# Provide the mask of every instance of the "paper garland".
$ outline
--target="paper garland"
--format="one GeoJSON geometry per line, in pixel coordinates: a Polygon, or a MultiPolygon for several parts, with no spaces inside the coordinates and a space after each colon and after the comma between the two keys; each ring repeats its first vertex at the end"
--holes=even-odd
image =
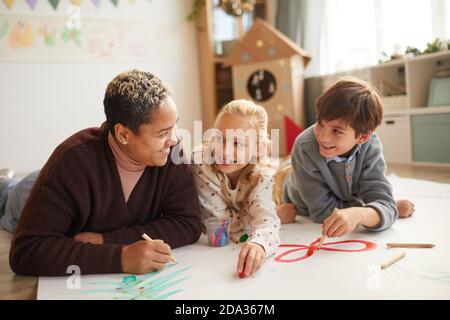
{"type": "MultiPolygon", "coordinates": [[[[36,5],[39,0],[26,0],[26,2],[30,8],[33,12],[36,6],[36,5]]],[[[57,8],[60,2],[60,0],[48,0],[48,1],[54,10],[57,10],[57,8]]],[[[11,9],[14,4],[15,0],[3,0],[8,10],[12,10],[11,9]]],[[[80,6],[82,1],[83,0],[70,0],[71,4],[73,5],[80,6]]],[[[91,0],[92,4],[98,9],[100,6],[100,1],[102,0],[91,0]]],[[[119,0],[110,0],[114,7],[118,7],[119,0]]],[[[129,3],[134,4],[137,2],[134,0],[129,0],[129,3]]]]}
{"type": "Polygon", "coordinates": [[[61,0],[48,0],[51,5],[52,6],[54,10],[56,10],[58,5],[60,1],[61,0]]]}
{"type": "Polygon", "coordinates": [[[3,0],[3,1],[9,10],[10,10],[14,3],[14,0],[3,0]]]}
{"type": "Polygon", "coordinates": [[[31,9],[31,10],[35,10],[34,9],[38,0],[26,0],[26,1],[28,5],[31,9]]]}

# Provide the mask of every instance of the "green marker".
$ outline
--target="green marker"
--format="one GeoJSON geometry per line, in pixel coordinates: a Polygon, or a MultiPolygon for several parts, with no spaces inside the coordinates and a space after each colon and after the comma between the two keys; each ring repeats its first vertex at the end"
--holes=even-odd
{"type": "Polygon", "coordinates": [[[244,234],[239,238],[239,242],[242,243],[246,241],[248,241],[246,240],[250,237],[246,234],[244,234]]]}

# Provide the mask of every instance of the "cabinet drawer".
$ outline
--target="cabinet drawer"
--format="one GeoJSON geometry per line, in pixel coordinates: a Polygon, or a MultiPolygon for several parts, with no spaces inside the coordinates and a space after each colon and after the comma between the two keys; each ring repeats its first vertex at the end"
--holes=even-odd
{"type": "Polygon", "coordinates": [[[417,115],[412,115],[412,130],[413,152],[413,157],[414,161],[431,162],[446,163],[450,163],[450,113],[439,114],[417,115]]]}
{"type": "Polygon", "coordinates": [[[386,161],[392,163],[411,163],[411,146],[410,127],[409,116],[405,115],[401,116],[388,116],[384,118],[381,125],[376,131],[383,145],[383,153],[386,161]]]}

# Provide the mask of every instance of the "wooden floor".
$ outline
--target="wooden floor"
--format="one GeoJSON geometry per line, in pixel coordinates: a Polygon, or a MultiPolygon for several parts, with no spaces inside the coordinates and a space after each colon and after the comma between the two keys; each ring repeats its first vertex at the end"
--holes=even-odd
{"type": "Polygon", "coordinates": [[[400,177],[407,178],[426,180],[443,183],[450,183],[450,167],[429,167],[421,166],[403,165],[399,165],[389,164],[388,167],[388,174],[395,174],[400,177]]]}
{"type": "MultiPolygon", "coordinates": [[[[12,235],[4,230],[0,230],[0,299],[36,299],[37,285],[37,277],[16,276],[10,269],[8,259],[10,244],[12,235]]],[[[395,174],[401,177],[426,180],[443,183],[450,183],[450,167],[445,168],[429,167],[402,165],[389,165],[388,170],[388,174],[395,174]]]]}
{"type": "Polygon", "coordinates": [[[0,232],[0,299],[4,300],[19,299],[36,299],[37,287],[37,277],[16,276],[11,270],[9,266],[9,256],[10,242],[13,234],[1,229],[0,232]]]}

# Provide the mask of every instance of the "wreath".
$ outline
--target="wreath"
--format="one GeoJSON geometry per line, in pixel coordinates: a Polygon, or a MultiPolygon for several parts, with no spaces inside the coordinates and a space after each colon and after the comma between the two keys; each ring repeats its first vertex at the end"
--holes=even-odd
{"type": "Polygon", "coordinates": [[[256,0],[221,0],[220,3],[220,7],[228,14],[235,16],[241,16],[245,13],[253,11],[254,9],[255,4],[256,0]]]}

